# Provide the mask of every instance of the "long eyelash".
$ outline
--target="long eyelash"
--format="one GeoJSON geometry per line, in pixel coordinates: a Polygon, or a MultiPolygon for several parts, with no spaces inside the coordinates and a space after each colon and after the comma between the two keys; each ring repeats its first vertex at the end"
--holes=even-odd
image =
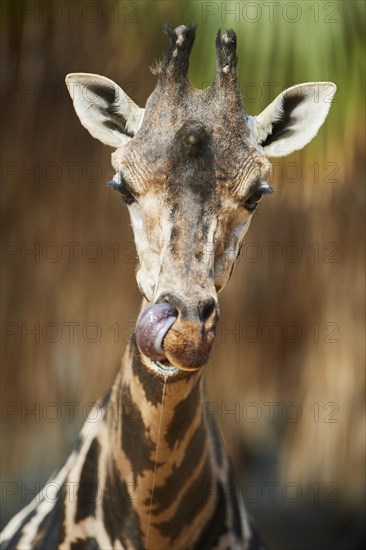
{"type": "Polygon", "coordinates": [[[122,187],[122,178],[120,173],[118,172],[113,176],[112,180],[108,181],[106,185],[107,185],[107,187],[113,190],[118,190],[120,191],[122,187]]]}
{"type": "Polygon", "coordinates": [[[267,186],[261,186],[257,189],[263,194],[271,194],[275,192],[276,191],[275,189],[271,187],[266,185],[267,186]]]}
{"type": "Polygon", "coordinates": [[[125,186],[120,173],[116,173],[113,179],[107,182],[107,187],[113,190],[115,190],[121,193],[123,201],[124,202],[128,205],[133,204],[131,203],[135,202],[135,198],[128,188],[128,187],[125,186]]]}
{"type": "Polygon", "coordinates": [[[274,188],[270,187],[266,181],[262,181],[260,180],[256,182],[255,182],[253,186],[252,187],[251,192],[259,192],[263,194],[271,194],[276,191],[275,190],[274,188]]]}
{"type": "Polygon", "coordinates": [[[109,189],[114,190],[120,191],[121,189],[122,184],[117,182],[113,180],[111,180],[106,183],[108,184],[106,184],[109,189]]]}

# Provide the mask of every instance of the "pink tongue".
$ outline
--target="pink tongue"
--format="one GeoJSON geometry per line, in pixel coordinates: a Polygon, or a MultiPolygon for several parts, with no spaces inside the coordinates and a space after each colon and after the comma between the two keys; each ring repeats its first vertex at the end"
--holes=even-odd
{"type": "Polygon", "coordinates": [[[168,303],[161,303],[149,307],[145,309],[139,319],[136,329],[136,341],[139,348],[142,353],[151,359],[157,361],[165,361],[166,357],[163,350],[163,340],[170,328],[177,319],[177,312],[175,308],[168,303]]]}

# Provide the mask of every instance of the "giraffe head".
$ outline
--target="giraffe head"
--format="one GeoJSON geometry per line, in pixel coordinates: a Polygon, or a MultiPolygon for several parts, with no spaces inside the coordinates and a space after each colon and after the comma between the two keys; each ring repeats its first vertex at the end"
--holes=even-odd
{"type": "Polygon", "coordinates": [[[326,118],[336,86],[328,82],[302,84],[285,90],[259,116],[251,117],[245,113],[237,80],[236,34],[231,30],[216,35],[217,71],[213,85],[203,90],[194,89],[188,78],[189,57],[195,37],[195,26],[167,28],[171,48],[154,70],[159,80],[144,109],[140,108],[112,81],[102,76],[82,73],[69,74],[66,79],[76,112],[82,123],[95,138],[116,149],[111,158],[116,174],[110,186],[120,192],[129,210],[139,259],[137,281],[141,291],[150,305],[142,314],[137,325],[137,341],[141,351],[163,370],[169,364],[183,370],[196,370],[206,363],[213,343],[218,315],[217,294],[227,283],[254,212],[262,197],[272,192],[269,182],[271,167],[268,157],[284,156],[304,146],[314,137],[326,118]]]}

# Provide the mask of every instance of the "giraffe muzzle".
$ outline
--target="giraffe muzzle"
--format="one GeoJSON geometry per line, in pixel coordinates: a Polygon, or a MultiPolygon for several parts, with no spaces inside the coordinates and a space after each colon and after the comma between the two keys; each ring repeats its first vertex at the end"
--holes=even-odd
{"type": "Polygon", "coordinates": [[[190,371],[199,369],[207,362],[215,336],[216,325],[218,318],[218,308],[215,300],[210,298],[200,303],[199,307],[183,310],[169,295],[169,299],[172,303],[166,301],[152,305],[145,309],[139,318],[136,329],[136,342],[141,352],[154,361],[167,362],[182,370],[190,371]],[[194,309],[197,313],[193,314],[194,309]]]}

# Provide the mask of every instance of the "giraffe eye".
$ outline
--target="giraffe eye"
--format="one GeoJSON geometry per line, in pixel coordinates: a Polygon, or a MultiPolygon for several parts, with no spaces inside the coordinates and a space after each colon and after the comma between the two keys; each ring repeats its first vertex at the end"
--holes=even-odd
{"type": "Polygon", "coordinates": [[[137,201],[129,189],[122,183],[119,189],[118,189],[122,196],[122,198],[125,203],[125,204],[129,205],[137,201]]]}
{"type": "Polygon", "coordinates": [[[263,195],[262,191],[257,190],[253,192],[252,192],[250,196],[246,199],[244,203],[244,207],[248,212],[252,212],[255,210],[263,195]]]}
{"type": "Polygon", "coordinates": [[[137,201],[136,200],[126,183],[123,179],[120,173],[117,173],[112,180],[107,183],[107,185],[110,189],[118,191],[120,193],[125,204],[129,205],[137,201]]]}
{"type": "Polygon", "coordinates": [[[266,194],[271,194],[275,190],[262,181],[260,184],[254,188],[244,202],[243,207],[249,212],[254,212],[263,195],[266,194]]]}

